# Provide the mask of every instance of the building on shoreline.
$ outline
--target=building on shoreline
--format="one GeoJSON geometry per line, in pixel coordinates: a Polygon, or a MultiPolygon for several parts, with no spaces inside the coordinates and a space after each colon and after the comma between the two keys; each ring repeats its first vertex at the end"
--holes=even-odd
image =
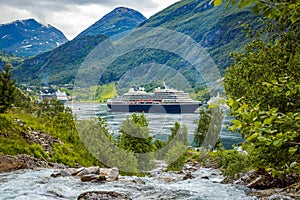
{"type": "Polygon", "coordinates": [[[69,101],[69,99],[66,93],[64,92],[60,92],[62,91],[58,90],[52,93],[47,90],[43,91],[39,91],[41,92],[38,94],[38,103],[42,102],[44,100],[50,100],[55,99],[59,101],[64,104],[65,103],[68,101],[69,101]]]}

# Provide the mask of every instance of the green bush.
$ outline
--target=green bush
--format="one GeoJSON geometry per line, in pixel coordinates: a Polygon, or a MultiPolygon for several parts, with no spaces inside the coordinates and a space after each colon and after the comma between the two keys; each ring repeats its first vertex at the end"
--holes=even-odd
{"type": "Polygon", "coordinates": [[[0,114],[0,135],[3,134],[7,133],[10,129],[11,131],[11,128],[13,124],[13,123],[12,119],[8,117],[8,116],[4,114],[0,114]]]}
{"type": "Polygon", "coordinates": [[[177,141],[174,145],[173,143],[172,146],[169,150],[166,155],[165,160],[168,165],[167,170],[175,171],[179,171],[183,168],[186,158],[186,145],[181,142],[177,141]]]}
{"type": "Polygon", "coordinates": [[[232,150],[219,149],[219,150],[211,152],[208,153],[208,157],[205,159],[208,159],[212,161],[215,167],[217,167],[221,168],[222,173],[227,176],[232,177],[237,173],[249,171],[249,170],[253,169],[252,163],[249,155],[243,152],[238,151],[234,149],[232,150]]]}

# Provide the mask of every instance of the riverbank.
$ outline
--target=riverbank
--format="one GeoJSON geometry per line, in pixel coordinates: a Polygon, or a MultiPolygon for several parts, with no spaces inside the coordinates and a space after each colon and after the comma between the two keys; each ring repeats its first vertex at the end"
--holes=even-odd
{"type": "Polygon", "coordinates": [[[244,173],[240,173],[236,174],[232,179],[227,177],[221,182],[225,184],[240,185],[245,186],[250,189],[248,195],[257,197],[263,200],[279,199],[285,200],[296,199],[296,200],[300,199],[300,174],[287,174],[280,177],[273,177],[265,171],[261,169],[258,170],[252,170],[244,173]]]}
{"type": "MultiPolygon", "coordinates": [[[[257,170],[252,170],[242,173],[235,173],[233,177],[227,176],[220,182],[223,184],[229,184],[233,185],[244,186],[250,190],[247,193],[247,195],[256,197],[262,200],[294,200],[292,199],[299,200],[300,198],[300,174],[294,174],[290,173],[282,176],[283,177],[273,177],[263,169],[259,169],[257,170]]],[[[217,169],[222,170],[222,165],[221,167],[215,164],[215,163],[211,158],[207,158],[204,162],[199,163],[198,167],[213,168],[217,169]]]]}

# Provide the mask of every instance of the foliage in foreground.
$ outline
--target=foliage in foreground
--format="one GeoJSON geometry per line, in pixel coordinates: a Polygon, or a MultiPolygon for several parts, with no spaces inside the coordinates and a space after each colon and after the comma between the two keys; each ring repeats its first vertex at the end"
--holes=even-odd
{"type": "Polygon", "coordinates": [[[218,150],[207,153],[201,152],[206,155],[202,157],[200,155],[200,160],[204,165],[208,165],[209,162],[209,167],[213,167],[220,168],[223,175],[230,177],[232,177],[236,174],[241,172],[245,172],[250,170],[254,168],[251,162],[249,154],[245,153],[246,152],[241,152],[236,149],[226,150],[222,148],[218,149],[218,150]]]}
{"type": "MultiPolygon", "coordinates": [[[[274,176],[285,174],[291,172],[299,173],[300,171],[300,68],[300,42],[299,9],[300,5],[298,1],[267,1],[263,4],[257,1],[248,1],[248,3],[255,2],[254,12],[259,13],[266,17],[264,27],[260,32],[269,33],[269,39],[261,38],[259,32],[249,31],[250,34],[255,36],[254,40],[247,46],[244,53],[234,53],[234,63],[227,71],[225,78],[225,85],[226,91],[230,99],[229,104],[232,114],[235,118],[231,130],[240,132],[246,140],[245,149],[249,153],[253,167],[257,168],[262,167],[274,176]]],[[[238,1],[240,4],[247,2],[246,1],[238,1]]]]}

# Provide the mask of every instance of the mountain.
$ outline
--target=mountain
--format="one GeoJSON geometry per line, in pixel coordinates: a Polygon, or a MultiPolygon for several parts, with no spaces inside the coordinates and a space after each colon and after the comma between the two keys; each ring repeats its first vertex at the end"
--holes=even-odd
{"type": "Polygon", "coordinates": [[[83,36],[72,40],[52,50],[36,56],[25,60],[22,64],[16,67],[12,71],[13,75],[17,78],[18,82],[32,84],[37,85],[44,84],[42,85],[55,84],[64,84],[73,83],[78,69],[86,57],[96,46],[108,37],[104,35],[98,35],[96,36],[83,36]]]}
{"type": "MultiPolygon", "coordinates": [[[[236,7],[232,7],[225,9],[224,5],[216,7],[210,4],[210,0],[205,1],[201,0],[182,0],[161,11],[139,25],[140,28],[152,29],[154,27],[163,27],[188,36],[201,45],[217,66],[221,72],[230,65],[230,60],[229,53],[233,51],[241,51],[244,45],[248,40],[241,24],[246,23],[255,29],[258,27],[257,18],[250,9],[239,9],[236,7]]],[[[113,59],[105,69],[101,72],[100,83],[105,84],[123,79],[123,83],[126,83],[126,75],[137,72],[141,69],[144,73],[150,75],[149,79],[142,76],[136,77],[135,81],[140,80],[151,86],[157,84],[147,80],[158,81],[167,80],[171,75],[161,68],[168,66],[172,71],[176,71],[186,79],[190,84],[194,88],[205,86],[203,80],[207,74],[201,74],[191,63],[177,55],[161,48],[140,48],[134,49],[130,48],[132,43],[137,44],[143,43],[145,47],[155,41],[155,37],[151,38],[142,32],[139,35],[139,29],[119,40],[114,41],[116,47],[129,45],[126,53],[120,55],[113,59]],[[146,64],[157,63],[155,67],[157,74],[148,73],[146,64]],[[161,76],[158,78],[152,78],[157,75],[161,76]]],[[[25,82],[30,81],[38,85],[37,77],[48,77],[47,82],[58,84],[73,83],[75,69],[78,69],[78,65],[73,64],[73,59],[77,60],[78,52],[73,52],[66,49],[58,48],[50,53],[44,54],[25,61],[14,73],[20,82],[25,82]],[[50,56],[55,53],[62,58],[58,60],[55,56],[50,56]],[[45,76],[45,68],[50,72],[45,76]],[[71,59],[63,59],[66,53],[66,57],[71,59]]],[[[111,55],[108,50],[102,59],[94,60],[87,64],[86,75],[95,74],[97,73],[96,67],[103,64],[111,55]]],[[[94,29],[90,28],[74,39],[76,40],[95,34],[91,30],[96,30],[96,25],[94,29]]],[[[168,41],[172,43],[184,44],[180,37],[176,39],[179,41],[168,41]]],[[[105,21],[111,19],[109,14],[99,21],[105,21]]],[[[99,54],[109,48],[102,48],[99,54]]],[[[113,31],[105,33],[113,35],[113,31]]],[[[173,87],[168,81],[167,85],[173,87]]],[[[204,63],[207,68],[211,67],[204,63]]],[[[171,80],[176,83],[175,79],[171,80]]],[[[114,13],[121,13],[116,11],[114,13]]]]}
{"type": "Polygon", "coordinates": [[[211,56],[219,69],[223,70],[230,65],[229,53],[241,49],[248,40],[241,24],[249,24],[251,28],[258,29],[258,17],[254,15],[250,9],[239,9],[236,5],[225,9],[225,5],[214,7],[210,0],[184,0],[176,3],[156,14],[139,26],[144,27],[162,27],[174,30],[189,36],[201,45],[211,56]]]}
{"type": "Polygon", "coordinates": [[[77,71],[81,63],[92,49],[110,36],[135,28],[146,19],[141,13],[132,9],[122,7],[118,7],[106,15],[71,41],[66,43],[51,51],[33,57],[26,60],[12,71],[17,80],[22,83],[41,84],[47,85],[48,84],[64,84],[73,83],[77,71]]]}
{"type": "Polygon", "coordinates": [[[135,10],[129,8],[123,7],[118,7],[106,15],[91,26],[85,30],[76,37],[78,37],[86,35],[93,35],[104,34],[108,36],[112,36],[135,28],[141,23],[145,21],[146,19],[141,13],[135,10]]]}
{"type": "Polygon", "coordinates": [[[27,57],[36,55],[53,49],[68,41],[61,31],[50,25],[45,26],[39,23],[33,19],[28,19],[26,20],[20,20],[5,24],[0,25],[0,49],[5,51],[9,53],[12,53],[19,56],[25,56],[27,57]]]}
{"type": "MultiPolygon", "coordinates": [[[[151,17],[139,26],[144,29],[156,27],[169,29],[190,37],[195,41],[200,44],[212,59],[222,74],[231,62],[229,54],[234,51],[241,51],[243,47],[249,40],[246,36],[244,29],[241,25],[245,23],[254,29],[258,29],[258,18],[254,15],[250,9],[239,9],[235,6],[224,9],[225,5],[214,7],[209,0],[182,0],[172,5],[151,17]]],[[[187,81],[195,88],[203,84],[203,77],[206,74],[201,74],[192,66],[177,55],[161,49],[153,49],[147,48],[127,53],[111,64],[103,74],[101,80],[102,83],[108,83],[114,81],[119,81],[128,71],[148,63],[157,63],[166,66],[170,66],[174,69],[182,74],[187,81]]],[[[150,38],[143,38],[145,34],[141,34],[140,36],[136,35],[134,39],[136,42],[145,40],[150,38]]],[[[180,37],[176,42],[180,43],[180,37]]]]}

